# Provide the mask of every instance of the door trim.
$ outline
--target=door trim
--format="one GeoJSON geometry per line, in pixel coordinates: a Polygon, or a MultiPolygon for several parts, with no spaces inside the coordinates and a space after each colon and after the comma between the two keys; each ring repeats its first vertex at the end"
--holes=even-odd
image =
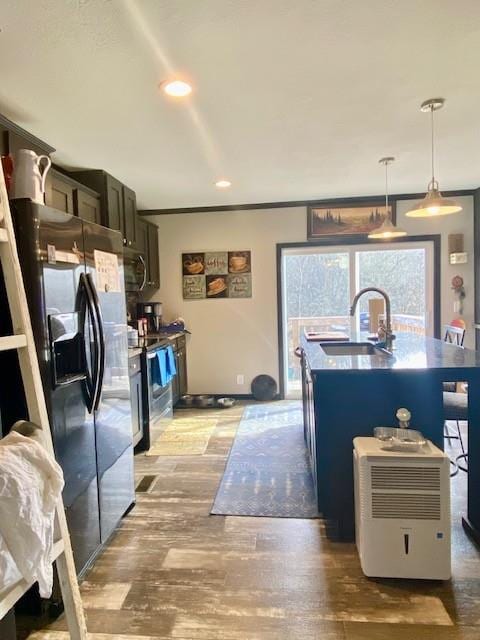
{"type": "MultiPolygon", "coordinates": [[[[283,333],[283,305],[282,282],[282,254],[284,249],[295,249],[313,247],[364,245],[368,244],[377,245],[385,244],[385,240],[377,239],[368,239],[367,237],[343,238],[336,236],[320,240],[289,243],[277,243],[276,249],[277,297],[277,325],[279,384],[279,395],[281,399],[285,399],[284,358],[283,333]]],[[[433,242],[433,278],[434,282],[433,299],[433,325],[435,338],[440,338],[441,334],[441,234],[428,235],[406,236],[388,240],[388,244],[410,242],[433,242]]]]}

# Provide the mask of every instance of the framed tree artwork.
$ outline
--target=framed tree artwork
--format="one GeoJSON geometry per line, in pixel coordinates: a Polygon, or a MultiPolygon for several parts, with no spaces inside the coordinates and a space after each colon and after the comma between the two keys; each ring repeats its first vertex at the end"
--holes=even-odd
{"type": "MultiPolygon", "coordinates": [[[[307,240],[315,240],[331,236],[364,236],[380,226],[388,215],[383,198],[369,201],[349,202],[342,205],[339,201],[325,202],[308,206],[307,211],[307,240]]],[[[396,223],[396,204],[393,200],[389,205],[389,214],[393,223],[396,223]]]]}

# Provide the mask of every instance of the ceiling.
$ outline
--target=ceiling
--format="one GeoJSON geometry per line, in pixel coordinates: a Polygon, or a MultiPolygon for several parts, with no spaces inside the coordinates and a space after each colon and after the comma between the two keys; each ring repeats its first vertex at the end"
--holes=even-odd
{"type": "Polygon", "coordinates": [[[239,0],[39,0],[2,0],[0,12],[0,112],[57,148],[54,160],[69,167],[104,168],[136,190],[140,208],[165,208],[310,199],[382,193],[384,173],[377,160],[383,155],[395,155],[396,161],[389,172],[392,192],[424,191],[429,179],[429,116],[418,111],[422,100],[436,96],[447,98],[445,108],[437,114],[438,175],[442,189],[473,188],[480,184],[480,84],[477,79],[480,60],[480,2],[474,0],[239,0]],[[159,83],[178,73],[191,79],[195,92],[183,101],[169,99],[157,89],[159,83]],[[230,190],[218,191],[213,183],[224,176],[233,182],[230,190]]]}

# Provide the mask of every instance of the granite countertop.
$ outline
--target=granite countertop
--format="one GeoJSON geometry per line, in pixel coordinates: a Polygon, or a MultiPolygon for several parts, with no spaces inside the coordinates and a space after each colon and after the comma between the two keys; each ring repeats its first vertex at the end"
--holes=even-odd
{"type": "Polygon", "coordinates": [[[173,340],[177,339],[177,338],[185,335],[185,332],[181,331],[174,333],[163,333],[161,332],[157,334],[150,335],[147,337],[157,337],[160,339],[164,339],[173,340]]]}
{"type": "MultiPolygon", "coordinates": [[[[457,369],[480,368],[480,352],[468,349],[464,349],[437,339],[430,338],[410,333],[398,333],[394,342],[393,356],[371,355],[327,355],[320,346],[318,342],[309,341],[303,336],[300,341],[311,370],[317,373],[339,371],[410,370],[429,369],[457,369]]],[[[366,342],[367,333],[359,336],[352,336],[351,342],[357,341],[366,342]]]]}
{"type": "Polygon", "coordinates": [[[159,345],[166,345],[171,342],[173,342],[180,337],[186,335],[186,332],[178,332],[174,333],[166,333],[150,334],[144,338],[139,336],[138,343],[138,347],[128,347],[128,357],[132,358],[142,353],[145,348],[147,350],[156,348],[159,345]]]}

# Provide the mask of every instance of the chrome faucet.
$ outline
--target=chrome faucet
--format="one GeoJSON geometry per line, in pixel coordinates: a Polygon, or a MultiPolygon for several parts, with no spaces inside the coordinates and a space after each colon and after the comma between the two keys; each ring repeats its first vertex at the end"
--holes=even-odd
{"type": "Polygon", "coordinates": [[[350,310],[350,316],[354,316],[356,307],[359,300],[362,295],[368,292],[376,292],[383,296],[385,301],[386,322],[384,344],[385,342],[385,349],[391,351],[392,349],[394,337],[391,324],[391,306],[390,299],[386,292],[376,287],[366,287],[358,292],[354,298],[350,310]]]}

